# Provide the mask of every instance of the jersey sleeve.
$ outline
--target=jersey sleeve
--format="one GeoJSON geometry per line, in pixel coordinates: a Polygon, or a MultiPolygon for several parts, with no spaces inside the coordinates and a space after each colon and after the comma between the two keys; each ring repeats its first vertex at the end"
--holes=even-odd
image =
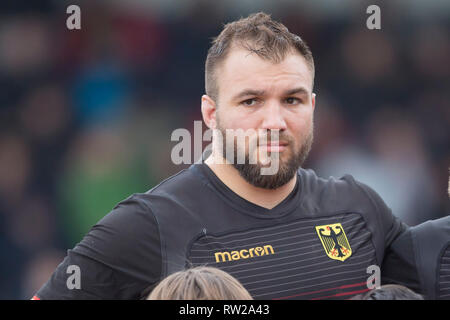
{"type": "Polygon", "coordinates": [[[157,222],[152,212],[146,204],[141,195],[134,195],[120,203],[108,214],[96,224],[72,250],[68,250],[68,254],[49,279],[34,296],[42,300],[51,299],[140,299],[148,288],[153,286],[160,280],[162,267],[160,237],[157,222]],[[77,271],[79,278],[75,278],[77,271]]]}
{"type": "Polygon", "coordinates": [[[420,287],[420,283],[415,262],[413,242],[411,240],[410,228],[397,217],[393,215],[391,210],[374,190],[366,186],[366,191],[373,200],[378,209],[379,215],[378,214],[380,230],[383,234],[384,244],[384,253],[380,268],[381,272],[381,284],[391,284],[393,283],[403,285],[418,293],[421,293],[420,287]]]}
{"type": "Polygon", "coordinates": [[[381,267],[382,277],[382,284],[397,284],[405,286],[417,293],[424,294],[422,287],[421,281],[416,262],[415,251],[414,245],[411,232],[409,230],[397,237],[391,245],[385,256],[381,267]]]}
{"type": "Polygon", "coordinates": [[[396,240],[393,245],[394,250],[386,257],[385,270],[388,279],[392,279],[397,283],[404,285],[422,294],[428,299],[450,299],[450,267],[450,215],[436,220],[430,220],[422,223],[410,228],[407,233],[396,240]],[[418,286],[418,278],[420,281],[420,286],[418,286]],[[411,246],[413,250],[411,253],[411,246]]]}
{"type": "Polygon", "coordinates": [[[358,186],[367,196],[370,200],[374,208],[376,214],[377,224],[377,235],[381,236],[381,240],[383,241],[384,245],[384,250],[389,249],[394,240],[400,235],[404,233],[408,228],[408,226],[392,213],[392,211],[386,204],[377,192],[370,187],[365,184],[360,182],[355,182],[358,186]]]}
{"type": "Polygon", "coordinates": [[[381,272],[381,284],[393,283],[403,285],[418,293],[422,293],[418,273],[415,262],[414,249],[413,243],[411,239],[411,228],[404,223],[397,217],[392,212],[380,196],[373,189],[362,183],[357,183],[370,198],[374,205],[377,213],[378,227],[377,231],[383,242],[384,250],[380,268],[381,272]]]}

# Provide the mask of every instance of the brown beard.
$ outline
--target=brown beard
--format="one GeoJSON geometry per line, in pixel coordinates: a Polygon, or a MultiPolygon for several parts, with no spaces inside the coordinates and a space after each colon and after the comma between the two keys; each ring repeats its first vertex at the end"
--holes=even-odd
{"type": "MultiPolygon", "coordinates": [[[[296,151],[294,140],[290,137],[286,136],[283,132],[279,132],[279,141],[288,141],[288,147],[292,149],[293,154],[287,160],[283,161],[279,158],[279,164],[278,171],[272,175],[262,175],[260,170],[264,167],[260,164],[250,164],[250,159],[249,152],[245,152],[245,160],[244,164],[238,164],[237,139],[231,142],[227,142],[225,129],[223,129],[218,123],[218,128],[221,132],[224,140],[222,153],[226,158],[238,171],[241,176],[249,183],[256,187],[267,189],[276,189],[286,184],[293,178],[297,171],[303,164],[310,152],[313,140],[313,130],[312,128],[301,146],[296,151]],[[226,151],[228,143],[233,143],[233,155],[228,155],[226,151]]],[[[270,131],[268,134],[267,141],[270,141],[270,131]]]]}

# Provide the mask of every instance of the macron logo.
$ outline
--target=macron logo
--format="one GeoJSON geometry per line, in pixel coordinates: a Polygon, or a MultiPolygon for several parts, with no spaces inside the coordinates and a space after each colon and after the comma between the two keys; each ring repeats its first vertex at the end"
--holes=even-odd
{"type": "Polygon", "coordinates": [[[262,247],[261,246],[248,249],[243,249],[239,251],[233,251],[215,252],[215,259],[217,263],[222,262],[230,261],[234,261],[242,259],[246,259],[261,256],[274,254],[274,248],[270,245],[266,245],[262,247]]]}

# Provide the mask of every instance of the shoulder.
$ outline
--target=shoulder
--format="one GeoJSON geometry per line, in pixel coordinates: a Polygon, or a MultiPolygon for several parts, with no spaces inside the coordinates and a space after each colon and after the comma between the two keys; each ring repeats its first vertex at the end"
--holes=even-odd
{"type": "Polygon", "coordinates": [[[450,287],[445,283],[448,283],[448,270],[450,266],[450,215],[442,218],[434,220],[430,220],[409,228],[404,234],[396,239],[392,246],[393,252],[392,257],[388,256],[387,271],[389,277],[393,278],[392,272],[397,272],[397,278],[406,283],[411,287],[416,286],[418,291],[422,292],[430,299],[435,299],[450,295],[450,287]],[[416,279],[420,281],[420,285],[410,284],[413,277],[405,278],[408,274],[407,270],[413,267],[415,268],[417,275],[416,279]]]}
{"type": "Polygon", "coordinates": [[[333,210],[342,209],[340,210],[352,209],[360,211],[374,210],[378,211],[384,209],[385,204],[377,192],[367,185],[355,179],[352,175],[348,174],[338,178],[331,176],[327,178],[319,177],[314,170],[300,168],[298,172],[301,180],[303,192],[308,200],[319,202],[326,209],[333,210]]]}
{"type": "Polygon", "coordinates": [[[201,186],[201,182],[194,170],[189,169],[185,169],[163,180],[158,184],[145,192],[132,194],[127,198],[117,203],[112,210],[107,216],[110,221],[112,212],[116,218],[117,217],[127,215],[132,215],[142,217],[146,215],[153,216],[154,212],[153,204],[162,199],[170,199],[174,200],[179,197],[187,193],[191,190],[197,190],[201,186]]]}
{"type": "Polygon", "coordinates": [[[145,199],[145,195],[152,197],[168,197],[166,196],[174,197],[183,195],[191,191],[195,191],[204,186],[203,180],[205,179],[201,171],[196,164],[190,166],[188,169],[184,169],[160,182],[160,183],[143,194],[142,195],[145,199]]]}
{"type": "Polygon", "coordinates": [[[431,262],[437,259],[441,259],[440,262],[450,266],[450,215],[442,218],[434,220],[430,220],[410,228],[410,234],[418,253],[422,269],[434,269],[431,262]]]}
{"type": "Polygon", "coordinates": [[[136,193],[131,196],[117,205],[115,209],[120,209],[125,212],[131,218],[135,218],[136,224],[143,220],[151,221],[159,231],[162,225],[178,222],[182,216],[189,212],[198,212],[198,208],[205,205],[209,205],[211,197],[211,191],[204,180],[206,179],[199,168],[192,166],[190,168],[182,170],[162,181],[158,185],[143,193],[136,193]]]}
{"type": "Polygon", "coordinates": [[[420,224],[411,228],[411,232],[416,236],[420,237],[424,237],[432,235],[437,239],[442,239],[442,241],[450,241],[450,215],[438,219],[432,220],[427,221],[420,224]]]}
{"type": "Polygon", "coordinates": [[[367,185],[355,179],[351,175],[347,174],[339,178],[331,177],[326,179],[318,177],[313,170],[308,170],[300,169],[299,172],[302,181],[303,191],[303,203],[307,210],[314,211],[321,214],[344,213],[357,213],[362,216],[373,235],[376,235],[376,242],[379,249],[389,246],[396,237],[407,229],[406,225],[393,215],[391,210],[386,204],[376,191],[367,185]]]}

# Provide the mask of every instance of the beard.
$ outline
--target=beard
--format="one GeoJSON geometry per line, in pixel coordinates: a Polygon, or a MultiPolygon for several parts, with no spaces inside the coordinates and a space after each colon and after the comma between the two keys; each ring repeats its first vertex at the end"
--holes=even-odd
{"type": "MultiPolygon", "coordinates": [[[[222,154],[234,167],[247,182],[256,187],[267,189],[276,189],[286,184],[292,179],[304,162],[310,152],[313,140],[313,127],[303,141],[301,141],[299,147],[294,139],[283,132],[279,132],[279,141],[289,142],[284,152],[291,151],[285,155],[280,152],[274,160],[273,152],[267,152],[269,158],[273,161],[278,161],[278,169],[274,174],[268,175],[261,174],[261,170],[268,164],[261,165],[257,160],[255,164],[250,163],[250,151],[246,150],[244,163],[238,163],[238,153],[239,147],[245,147],[237,145],[237,138],[227,142],[226,129],[222,128],[218,122],[218,129],[222,134],[223,140],[222,149],[222,154]],[[230,155],[226,152],[227,148],[234,152],[230,155]],[[286,159],[283,160],[283,155],[286,159]]],[[[271,141],[270,130],[267,131],[267,142],[271,141]]]]}

